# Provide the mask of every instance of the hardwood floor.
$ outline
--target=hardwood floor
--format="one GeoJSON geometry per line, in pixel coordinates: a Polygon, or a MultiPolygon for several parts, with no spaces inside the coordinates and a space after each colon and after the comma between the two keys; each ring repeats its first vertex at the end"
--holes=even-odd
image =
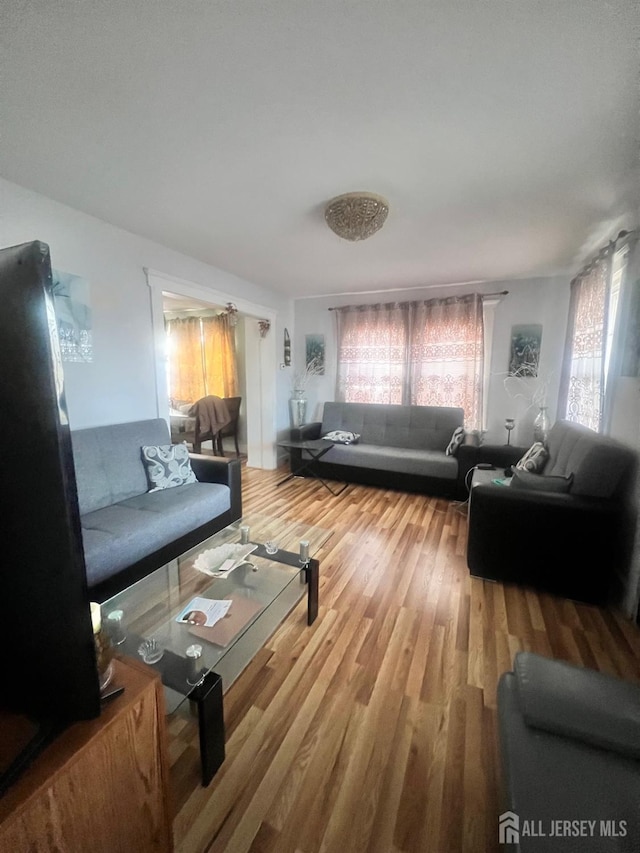
{"type": "Polygon", "coordinates": [[[456,504],[427,497],[353,485],[336,499],[315,482],[295,480],[280,489],[273,488],[282,473],[243,468],[244,508],[332,528],[335,532],[321,551],[320,616],[312,627],[307,627],[304,600],[293,612],[226,695],[227,759],[208,789],[199,785],[197,723],[186,715],[170,717],[170,759],[175,811],[174,836],[179,853],[242,853],[316,853],[393,853],[397,851],[497,851],[497,817],[502,810],[496,728],[496,684],[518,649],[528,649],[640,682],[640,630],[614,613],[517,588],[470,578],[465,560],[466,515],[456,504]]]}

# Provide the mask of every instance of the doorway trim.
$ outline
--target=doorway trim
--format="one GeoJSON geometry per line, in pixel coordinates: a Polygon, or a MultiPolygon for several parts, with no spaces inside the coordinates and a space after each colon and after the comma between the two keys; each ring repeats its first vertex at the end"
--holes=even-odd
{"type": "Polygon", "coordinates": [[[244,317],[245,332],[246,398],[245,410],[247,422],[247,466],[274,470],[277,466],[276,437],[276,331],[277,311],[240,297],[145,267],[144,270],[150,290],[152,324],[153,329],[157,414],[169,422],[169,403],[166,372],[166,356],[164,345],[163,291],[168,291],[218,306],[233,302],[244,317]],[[264,339],[259,333],[258,320],[269,320],[271,327],[264,339]],[[250,365],[257,369],[249,370],[250,365]]]}

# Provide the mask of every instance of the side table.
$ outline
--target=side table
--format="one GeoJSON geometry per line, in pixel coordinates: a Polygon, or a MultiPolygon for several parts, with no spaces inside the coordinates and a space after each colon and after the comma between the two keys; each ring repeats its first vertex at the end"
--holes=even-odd
{"type": "Polygon", "coordinates": [[[334,443],[326,439],[315,439],[299,441],[290,440],[278,442],[278,446],[289,451],[292,466],[293,460],[292,450],[301,450],[300,459],[301,463],[295,470],[275,485],[279,486],[298,476],[303,476],[303,471],[308,471],[311,478],[318,480],[334,496],[338,496],[344,492],[350,483],[346,483],[337,492],[321,477],[313,465],[332,449],[334,443]],[[302,457],[303,452],[308,454],[306,459],[302,457]]]}

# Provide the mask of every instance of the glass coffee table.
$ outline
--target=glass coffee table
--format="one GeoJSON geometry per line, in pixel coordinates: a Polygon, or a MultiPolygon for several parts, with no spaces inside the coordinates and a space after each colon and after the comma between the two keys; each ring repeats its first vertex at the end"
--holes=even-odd
{"type": "Polygon", "coordinates": [[[192,700],[198,707],[203,784],[207,785],[224,759],[223,693],[240,674],[288,614],[307,593],[307,624],[312,624],[318,613],[319,561],[314,557],[333,532],[313,525],[254,514],[248,514],[102,604],[102,617],[118,653],[141,659],[160,673],[165,689],[167,713],[172,713],[186,700],[192,700]],[[226,615],[212,627],[176,620],[196,597],[232,603],[226,615]],[[224,576],[213,577],[196,568],[208,557],[213,565],[215,556],[239,550],[243,540],[249,543],[246,549],[256,546],[237,567],[224,576]]]}

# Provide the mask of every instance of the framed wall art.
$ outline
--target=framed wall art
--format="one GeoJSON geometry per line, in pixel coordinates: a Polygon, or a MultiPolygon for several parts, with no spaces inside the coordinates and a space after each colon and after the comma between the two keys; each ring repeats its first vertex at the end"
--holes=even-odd
{"type": "Polygon", "coordinates": [[[316,375],[324,375],[325,371],[325,338],[323,334],[307,334],[305,340],[305,361],[307,369],[312,369],[316,375]]]}
{"type": "Polygon", "coordinates": [[[512,376],[525,377],[537,377],[538,373],[542,333],[542,325],[533,324],[511,326],[511,347],[508,373],[512,376]]]}
{"type": "Polygon", "coordinates": [[[54,303],[62,360],[69,362],[93,362],[92,325],[89,282],[81,277],[53,269],[52,276],[54,303]]]}

